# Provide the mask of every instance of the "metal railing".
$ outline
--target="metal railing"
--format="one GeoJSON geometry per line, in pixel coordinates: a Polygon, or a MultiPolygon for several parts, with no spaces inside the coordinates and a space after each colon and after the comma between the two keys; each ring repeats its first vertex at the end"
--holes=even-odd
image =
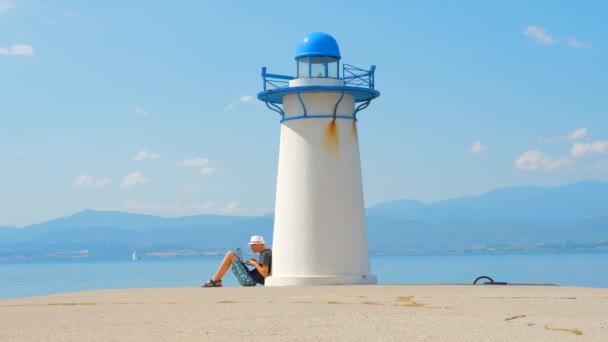
{"type": "Polygon", "coordinates": [[[289,81],[295,78],[291,76],[280,75],[276,74],[270,74],[266,72],[266,67],[262,67],[262,74],[264,86],[264,90],[272,90],[289,87],[289,81]]]}
{"type": "MultiPolygon", "coordinates": [[[[374,83],[375,79],[374,75],[376,66],[372,65],[370,69],[366,70],[347,64],[343,64],[342,80],[344,81],[346,86],[357,87],[362,87],[372,89],[374,89],[374,83]]],[[[270,91],[283,88],[287,88],[289,85],[289,81],[290,81],[296,78],[292,76],[280,75],[267,73],[266,67],[262,67],[262,72],[264,91],[270,90],[270,91]]]]}
{"type": "Polygon", "coordinates": [[[371,66],[370,70],[366,70],[347,64],[343,64],[343,78],[345,85],[355,87],[366,87],[370,89],[374,89],[374,74],[376,66],[374,65],[371,66]]]}

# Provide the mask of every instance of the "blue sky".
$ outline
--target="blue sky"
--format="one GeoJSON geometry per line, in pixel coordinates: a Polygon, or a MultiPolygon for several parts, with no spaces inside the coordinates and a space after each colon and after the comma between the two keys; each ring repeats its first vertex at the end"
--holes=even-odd
{"type": "Polygon", "coordinates": [[[343,62],[365,68],[377,64],[376,86],[382,95],[359,115],[359,134],[366,206],[397,199],[412,199],[428,202],[482,193],[496,188],[525,185],[554,186],[590,179],[608,182],[608,27],[605,23],[606,2],[514,1],[374,1],[320,1],[265,3],[250,1],[74,1],[0,0],[0,226],[22,226],[72,214],[83,209],[114,210],[170,216],[217,213],[221,214],[258,215],[273,211],[279,142],[279,117],[254,98],[262,88],[261,67],[266,65],[271,73],[294,75],[297,67],[293,58],[297,44],[310,31],[324,31],[337,38],[343,62]]]}

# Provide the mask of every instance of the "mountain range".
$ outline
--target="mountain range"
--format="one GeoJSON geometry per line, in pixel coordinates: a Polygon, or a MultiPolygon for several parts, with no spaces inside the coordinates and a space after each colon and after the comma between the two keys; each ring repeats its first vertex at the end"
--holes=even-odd
{"type": "MultiPolygon", "coordinates": [[[[404,200],[381,203],[365,210],[370,252],[383,254],[550,251],[608,251],[608,182],[585,181],[558,187],[516,187],[494,190],[477,196],[465,197],[431,203],[404,200]]],[[[86,210],[70,216],[20,228],[12,227],[0,227],[0,261],[8,261],[55,258],[126,258],[134,250],[144,257],[174,257],[215,255],[236,247],[246,248],[246,240],[250,235],[261,234],[272,244],[273,216],[241,216],[199,215],[171,218],[120,212],[86,210]]]]}
{"type": "Polygon", "coordinates": [[[367,210],[367,216],[374,216],[418,220],[426,222],[439,222],[451,220],[466,220],[478,222],[557,222],[565,220],[589,219],[600,217],[608,217],[608,183],[593,181],[584,181],[559,187],[546,188],[538,187],[514,187],[495,190],[473,197],[464,197],[427,204],[411,200],[404,200],[381,203],[367,210]]]}

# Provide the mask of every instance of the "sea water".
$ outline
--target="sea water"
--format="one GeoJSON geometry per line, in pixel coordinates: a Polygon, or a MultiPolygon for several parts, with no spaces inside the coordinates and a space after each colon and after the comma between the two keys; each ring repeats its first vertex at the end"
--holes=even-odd
{"type": "MultiPolygon", "coordinates": [[[[608,288],[608,253],[571,253],[537,254],[528,253],[524,254],[481,254],[370,256],[372,273],[377,276],[379,284],[471,284],[479,276],[489,276],[495,281],[502,281],[510,283],[529,283],[608,288]]],[[[196,258],[150,259],[144,257],[140,260],[92,260],[0,263],[0,298],[10,298],[43,295],[99,289],[177,287],[196,287],[205,282],[214,274],[221,259],[217,257],[196,258]]],[[[238,286],[237,281],[229,270],[223,281],[224,286],[238,286]]]]}

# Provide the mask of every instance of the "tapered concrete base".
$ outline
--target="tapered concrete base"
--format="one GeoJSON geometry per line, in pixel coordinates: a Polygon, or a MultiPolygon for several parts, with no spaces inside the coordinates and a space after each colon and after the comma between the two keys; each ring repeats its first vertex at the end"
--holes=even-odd
{"type": "Polygon", "coordinates": [[[265,286],[304,286],[327,285],[368,285],[377,284],[377,277],[374,275],[363,275],[359,276],[312,276],[290,277],[276,277],[272,276],[265,279],[265,286]]]}

